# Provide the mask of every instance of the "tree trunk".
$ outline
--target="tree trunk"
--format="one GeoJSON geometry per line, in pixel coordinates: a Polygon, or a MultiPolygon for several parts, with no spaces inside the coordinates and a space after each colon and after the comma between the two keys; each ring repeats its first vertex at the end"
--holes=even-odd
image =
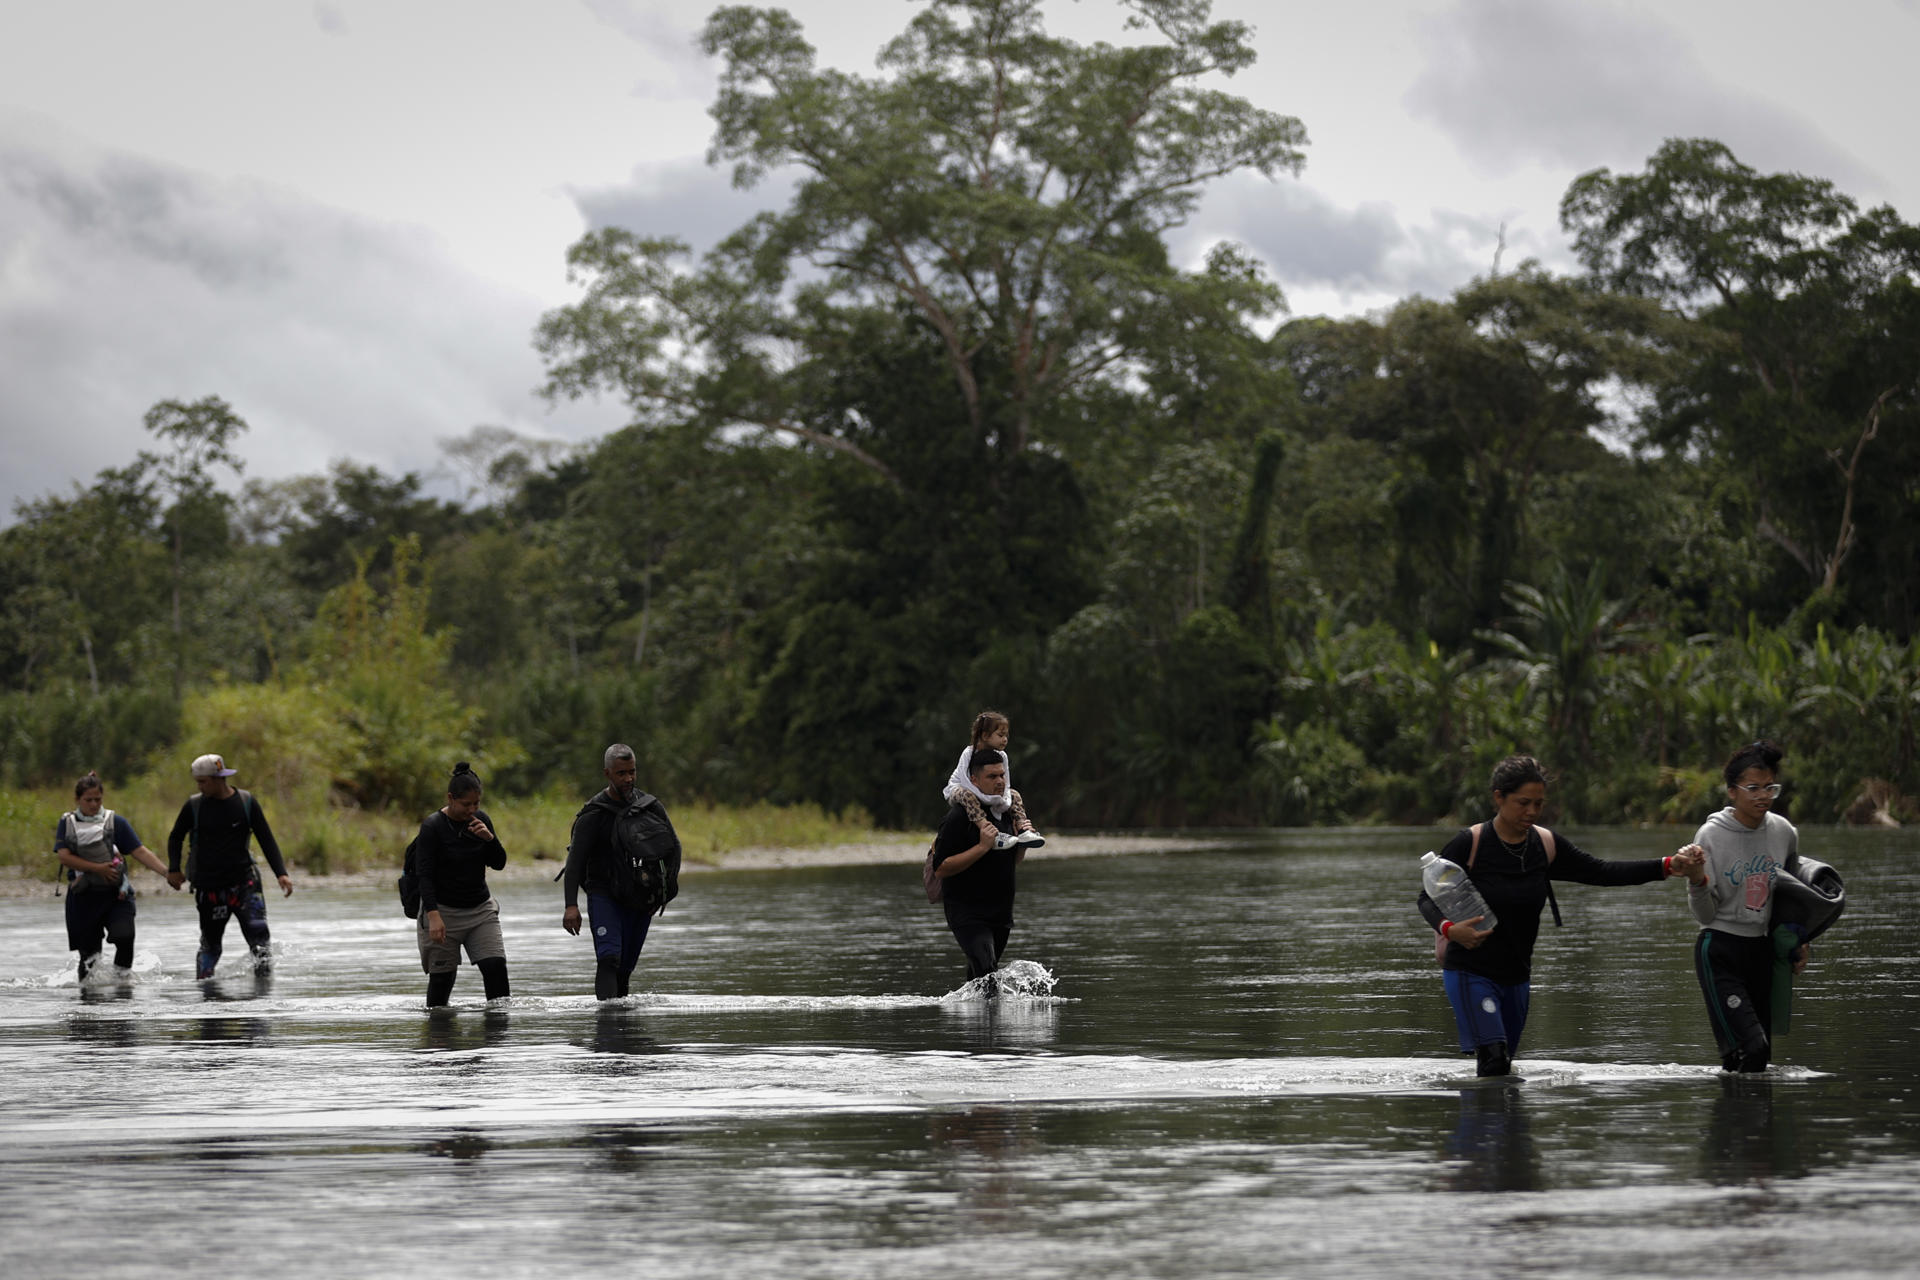
{"type": "Polygon", "coordinates": [[[184,670],[183,633],[180,598],[183,567],[182,537],[178,521],[178,503],[176,503],[173,537],[172,612],[172,627],[174,635],[173,672],[173,691],[176,702],[181,698],[184,670]]]}
{"type": "MultiPolygon", "coordinates": [[[[1877,436],[1883,405],[1897,388],[1887,388],[1874,402],[1848,464],[1841,468],[1846,484],[1839,529],[1832,555],[1827,558],[1820,588],[1829,593],[1836,587],[1841,566],[1857,540],[1857,530],[1852,516],[1857,480],[1864,449],[1877,436]]],[[[1830,455],[1836,466],[1840,466],[1837,449],[1830,455]]]]}
{"type": "Polygon", "coordinates": [[[651,574],[650,566],[643,574],[642,582],[643,592],[642,614],[633,657],[633,665],[637,669],[643,664],[650,619],[651,574]]]}

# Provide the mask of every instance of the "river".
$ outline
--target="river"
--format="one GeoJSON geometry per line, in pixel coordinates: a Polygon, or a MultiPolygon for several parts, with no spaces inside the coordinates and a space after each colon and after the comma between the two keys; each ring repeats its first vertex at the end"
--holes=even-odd
{"type": "MultiPolygon", "coordinates": [[[[1019,989],[993,1002],[961,989],[962,962],[910,866],[694,874],[652,935],[628,1001],[595,1003],[588,942],[562,933],[557,885],[501,885],[514,996],[484,1008],[476,972],[464,968],[450,1010],[428,1016],[410,928],[390,891],[309,887],[271,904],[276,971],[257,980],[234,952],[212,982],[193,981],[194,919],[184,895],[145,891],[133,981],[76,987],[53,896],[0,902],[0,1152],[0,1273],[10,1277],[533,1275],[928,1277],[1404,1276],[1494,1270],[1518,1276],[1914,1276],[1920,1265],[1920,839],[1907,832],[1802,831],[1802,845],[1846,875],[1850,906],[1799,983],[1792,1028],[1762,1079],[1721,1075],[1687,954],[1694,931],[1680,883],[1560,890],[1566,927],[1543,926],[1528,1034],[1512,1082],[1480,1085],[1457,1052],[1429,940],[1413,910],[1417,856],[1446,833],[1372,829],[1257,833],[1193,852],[1026,862],[1010,958],[1019,989]]],[[[1567,832],[1605,858],[1670,853],[1681,831],[1567,832]]]]}

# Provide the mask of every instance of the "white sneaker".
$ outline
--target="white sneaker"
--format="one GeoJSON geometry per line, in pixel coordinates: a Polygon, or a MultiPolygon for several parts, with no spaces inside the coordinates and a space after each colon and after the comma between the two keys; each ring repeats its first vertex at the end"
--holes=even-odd
{"type": "Polygon", "coordinates": [[[1015,847],[1020,841],[1014,836],[1001,832],[996,835],[994,846],[995,850],[1003,850],[1015,847]]]}
{"type": "Polygon", "coordinates": [[[1015,839],[1021,846],[1036,848],[1044,846],[1046,842],[1045,838],[1036,830],[1029,828],[1016,835],[1015,839]]]}

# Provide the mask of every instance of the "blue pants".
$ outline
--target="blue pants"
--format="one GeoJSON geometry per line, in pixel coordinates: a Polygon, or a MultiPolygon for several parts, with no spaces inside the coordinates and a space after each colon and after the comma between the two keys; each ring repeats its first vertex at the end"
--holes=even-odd
{"type": "Polygon", "coordinates": [[[1530,1003],[1530,983],[1501,985],[1481,976],[1461,970],[1443,970],[1446,993],[1455,1013],[1460,1047],[1462,1053],[1473,1053],[1480,1048],[1505,1041],[1509,1058],[1517,1054],[1530,1003]]]}
{"type": "Polygon", "coordinates": [[[637,965],[651,923],[651,914],[646,908],[621,906],[610,895],[589,891],[587,895],[589,921],[596,958],[603,963],[615,963],[619,976],[628,977],[637,965]]]}

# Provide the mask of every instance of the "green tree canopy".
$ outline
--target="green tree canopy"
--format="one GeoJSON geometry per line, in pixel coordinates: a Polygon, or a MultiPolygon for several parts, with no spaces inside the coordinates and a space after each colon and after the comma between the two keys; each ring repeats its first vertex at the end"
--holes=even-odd
{"type": "Polygon", "coordinates": [[[683,244],[612,227],[588,234],[569,254],[584,300],[547,315],[538,333],[554,396],[614,387],[644,415],[759,426],[853,458],[897,484],[896,462],[872,450],[812,392],[834,372],[820,357],[838,308],[903,307],[936,336],[956,402],[973,437],[1009,457],[1033,445],[1048,407],[1075,390],[1117,375],[1191,326],[1235,325],[1278,304],[1278,293],[1242,251],[1221,246],[1198,273],[1171,263],[1163,235],[1190,215],[1207,181],[1235,172],[1297,170],[1306,138],[1299,121],[1257,108],[1206,83],[1252,62],[1251,32],[1241,23],[1212,21],[1207,0],[1134,0],[1125,6],[1139,39],[1083,46],[1046,34],[1040,0],[932,0],[880,54],[880,75],[869,78],[818,67],[796,21],[782,11],[727,6],[713,13],[701,41],[723,64],[710,162],[732,165],[737,186],[792,168],[801,176],[788,207],[753,218],[695,264],[683,244]]]}
{"type": "Polygon", "coordinates": [[[1915,533],[1920,449],[1920,231],[1885,207],[1864,211],[1829,182],[1796,174],[1762,174],[1739,162],[1723,144],[1698,139],[1668,141],[1640,174],[1587,173],[1570,186],[1561,216],[1593,278],[1606,287],[1653,299],[1699,322],[1687,370],[1664,387],[1647,438],[1668,450],[1701,452],[1740,487],[1726,494],[1753,534],[1784,550],[1825,611],[1839,607],[1843,567],[1855,566],[1867,616],[1910,633],[1919,614],[1911,567],[1920,560],[1920,533],[1915,533]]]}

